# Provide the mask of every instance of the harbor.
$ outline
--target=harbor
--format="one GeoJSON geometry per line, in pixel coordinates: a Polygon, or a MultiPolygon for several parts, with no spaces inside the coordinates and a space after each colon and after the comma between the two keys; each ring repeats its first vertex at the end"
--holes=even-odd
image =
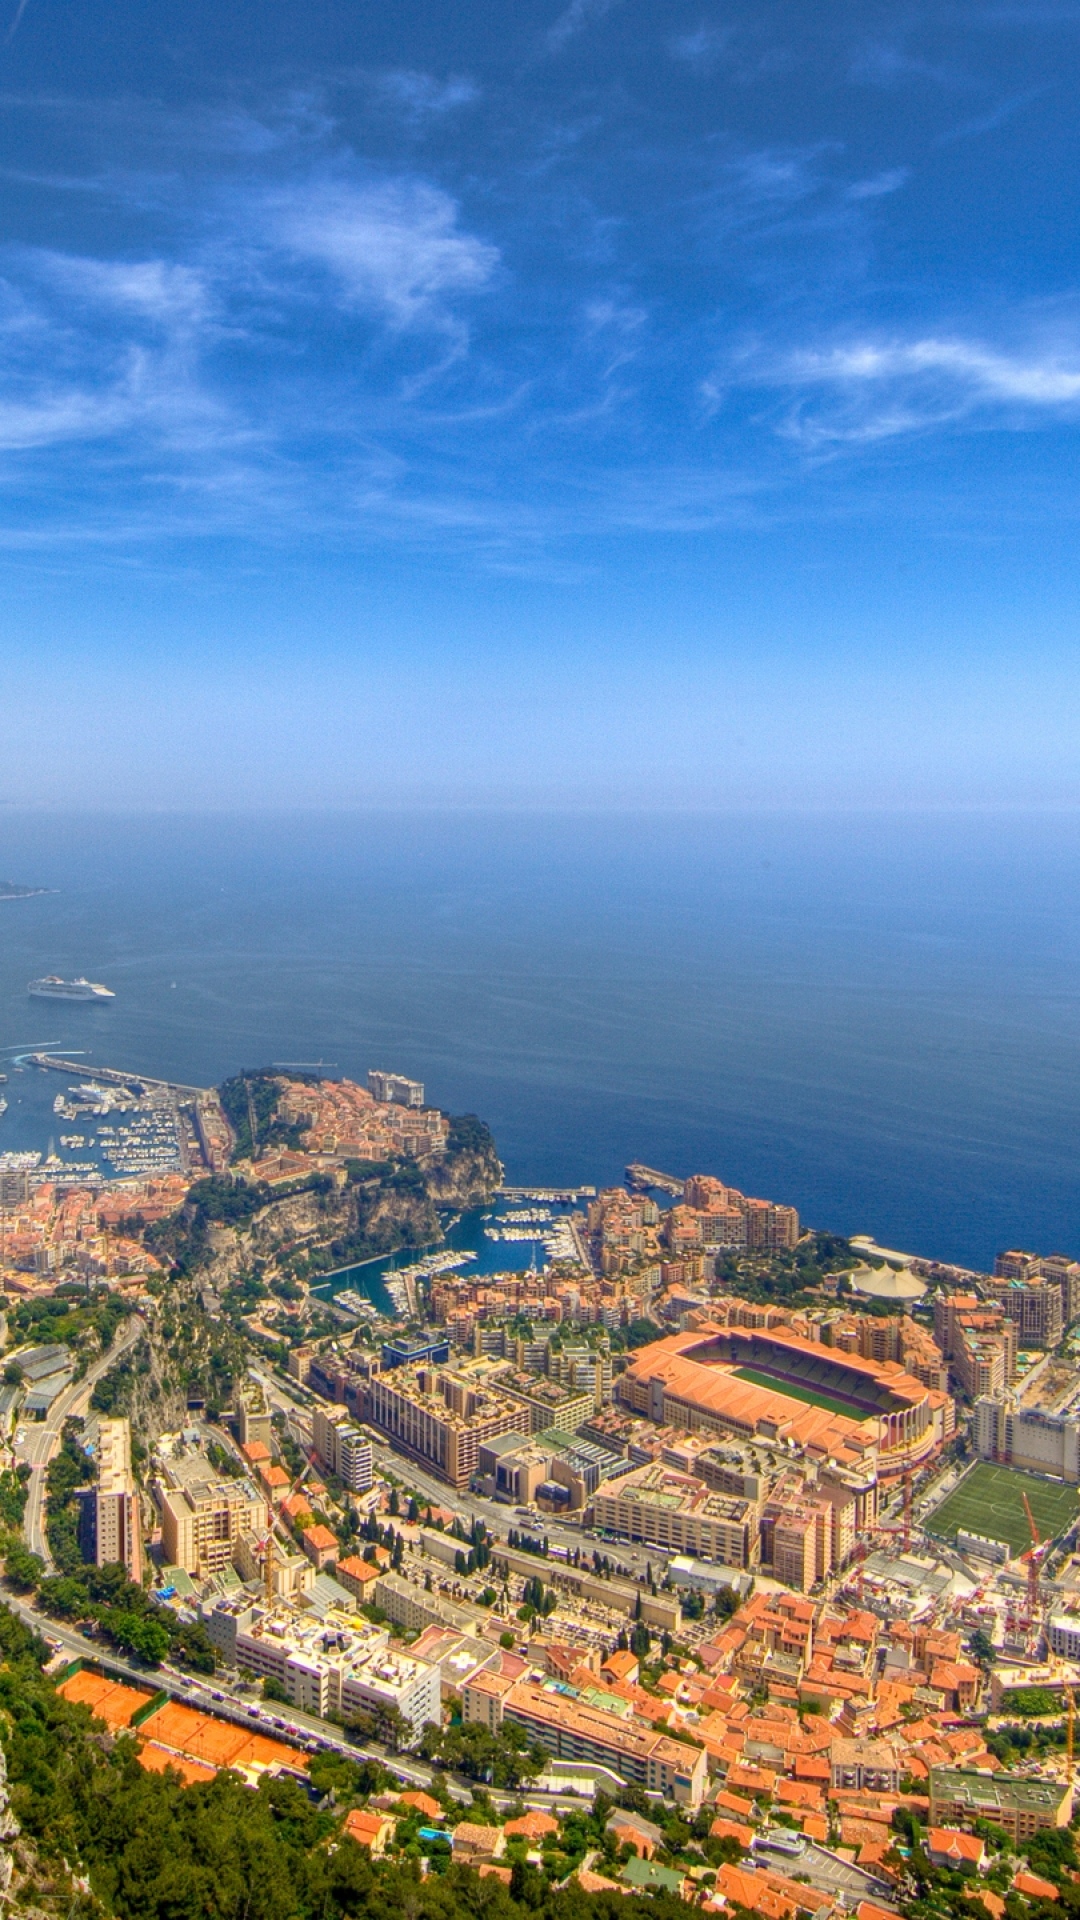
{"type": "MultiPolygon", "coordinates": [[[[490,1208],[466,1213],[448,1225],[445,1245],[422,1254],[374,1257],[323,1276],[313,1284],[313,1292],[334,1308],[344,1305],[344,1318],[355,1320],[359,1315],[348,1295],[362,1300],[361,1313],[377,1312],[387,1317],[414,1317],[421,1307],[420,1289],[437,1274],[469,1267],[479,1276],[546,1266],[552,1261],[581,1263],[584,1258],[570,1214],[557,1208],[568,1204],[551,1194],[548,1205],[522,1209],[505,1203],[526,1197],[522,1192],[503,1189],[490,1208]]],[[[531,1189],[529,1197],[538,1201],[539,1194],[531,1189]]]]}

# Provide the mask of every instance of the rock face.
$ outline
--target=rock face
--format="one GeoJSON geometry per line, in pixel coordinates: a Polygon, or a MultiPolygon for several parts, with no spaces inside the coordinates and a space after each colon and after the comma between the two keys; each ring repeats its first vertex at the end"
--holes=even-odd
{"type": "Polygon", "coordinates": [[[20,1831],[19,1824],[10,1806],[7,1777],[6,1756],[0,1746],[0,1895],[6,1896],[10,1887],[14,1870],[14,1860],[10,1845],[18,1836],[20,1831]]]}

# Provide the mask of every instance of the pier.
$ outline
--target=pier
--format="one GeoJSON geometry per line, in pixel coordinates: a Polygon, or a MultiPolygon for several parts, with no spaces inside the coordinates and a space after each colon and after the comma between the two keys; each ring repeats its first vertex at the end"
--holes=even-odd
{"type": "Polygon", "coordinates": [[[595,1199],[597,1192],[596,1186],[546,1188],[502,1185],[497,1191],[499,1199],[516,1200],[529,1200],[554,1203],[573,1204],[581,1200],[595,1199]]]}
{"type": "Polygon", "coordinates": [[[681,1198],[685,1188],[685,1181],[640,1163],[629,1163],[625,1169],[626,1182],[630,1188],[638,1190],[651,1188],[681,1198]]]}
{"type": "Polygon", "coordinates": [[[85,1082],[96,1080],[104,1084],[128,1086],[136,1082],[148,1091],[167,1092],[189,1098],[197,1096],[204,1097],[214,1090],[157,1079],[137,1071],[126,1072],[106,1067],[92,1065],[85,1059],[73,1061],[43,1053],[29,1053],[25,1057],[34,1067],[68,1073],[85,1082]]]}

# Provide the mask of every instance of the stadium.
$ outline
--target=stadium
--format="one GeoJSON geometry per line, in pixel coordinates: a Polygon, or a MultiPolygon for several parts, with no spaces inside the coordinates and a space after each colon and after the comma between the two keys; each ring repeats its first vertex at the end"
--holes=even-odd
{"type": "Polygon", "coordinates": [[[769,1329],[704,1326],[656,1342],[640,1350],[619,1382],[619,1399],[634,1410],[664,1424],[789,1444],[812,1458],[852,1467],[875,1467],[885,1480],[928,1462],[952,1431],[952,1404],[947,1395],[926,1387],[893,1362],[881,1363],[822,1346],[780,1326],[769,1329]]]}

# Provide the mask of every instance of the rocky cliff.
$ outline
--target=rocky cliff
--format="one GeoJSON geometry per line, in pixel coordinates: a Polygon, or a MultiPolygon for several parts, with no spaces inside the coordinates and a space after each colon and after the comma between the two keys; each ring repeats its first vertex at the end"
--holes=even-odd
{"type": "Polygon", "coordinates": [[[474,1116],[450,1118],[447,1149],[422,1163],[407,1159],[375,1165],[352,1162],[335,1178],[321,1170],[298,1178],[296,1187],[282,1194],[259,1183],[257,1160],[228,1175],[198,1182],[179,1211],[148,1231],[148,1242],[175,1279],[195,1280],[221,1294],[250,1274],[261,1280],[284,1276],[305,1281],[329,1269],[373,1256],[438,1245],[446,1215],[488,1204],[499,1185],[502,1169],[489,1128],[474,1116]]]}

